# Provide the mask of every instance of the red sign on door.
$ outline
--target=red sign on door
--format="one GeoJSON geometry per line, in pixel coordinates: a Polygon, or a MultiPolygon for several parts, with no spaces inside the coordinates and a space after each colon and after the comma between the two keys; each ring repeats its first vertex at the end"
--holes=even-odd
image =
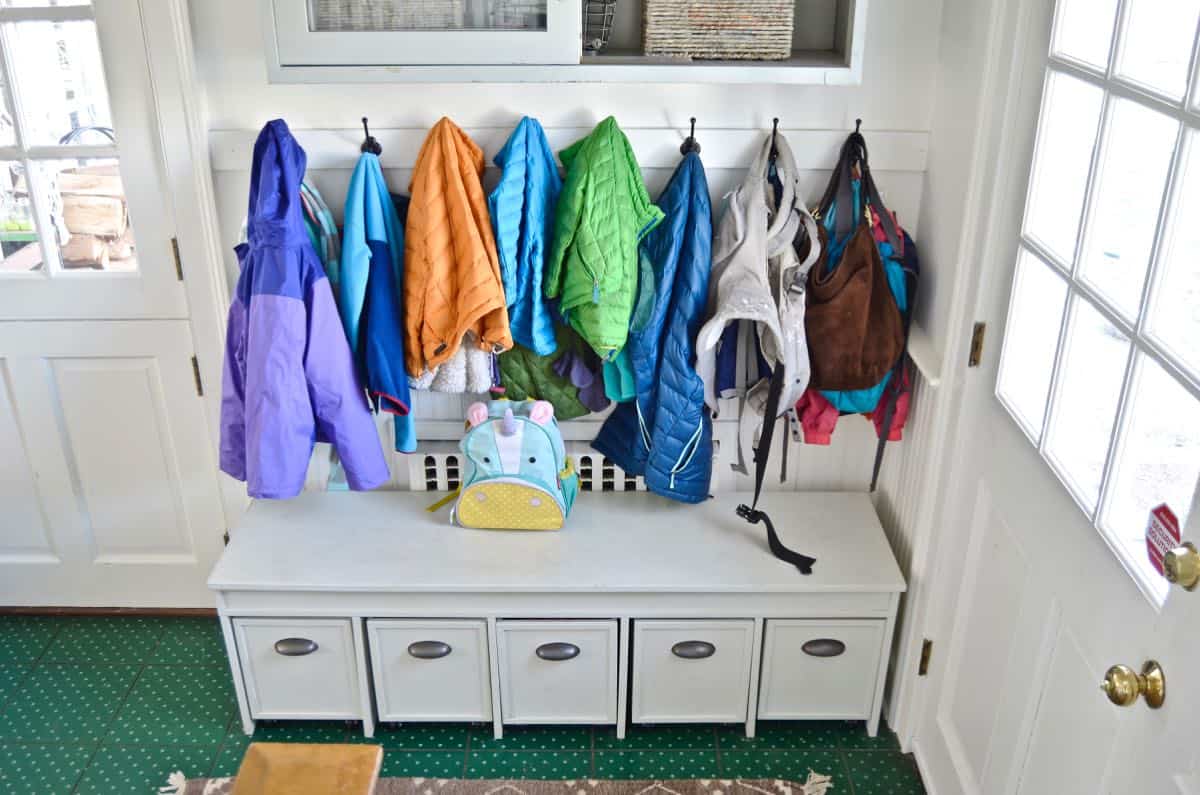
{"type": "Polygon", "coordinates": [[[1180,545],[1181,535],[1178,518],[1165,503],[1153,508],[1146,528],[1145,535],[1149,559],[1156,570],[1160,575],[1164,574],[1164,557],[1166,552],[1180,545]]]}

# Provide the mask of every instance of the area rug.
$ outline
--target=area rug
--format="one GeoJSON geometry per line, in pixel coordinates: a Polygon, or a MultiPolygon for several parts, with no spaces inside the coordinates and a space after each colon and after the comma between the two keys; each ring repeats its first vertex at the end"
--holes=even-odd
{"type": "MultiPolygon", "coordinates": [[[[375,790],[375,795],[825,795],[833,789],[829,777],[811,772],[804,783],[781,780],[753,779],[634,780],[599,780],[593,779],[569,781],[429,779],[423,778],[381,778],[375,790]]],[[[234,778],[195,779],[187,780],[179,772],[171,776],[168,786],[161,788],[162,795],[231,795],[233,788],[234,778]]]]}

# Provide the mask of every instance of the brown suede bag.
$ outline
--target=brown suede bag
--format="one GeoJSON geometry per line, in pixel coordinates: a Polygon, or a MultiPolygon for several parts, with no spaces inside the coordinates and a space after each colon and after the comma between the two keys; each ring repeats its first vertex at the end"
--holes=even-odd
{"type": "Polygon", "coordinates": [[[827,242],[823,225],[819,225],[822,253],[809,272],[805,323],[811,366],[810,386],[822,390],[850,390],[867,389],[878,384],[895,364],[904,349],[904,338],[902,318],[889,286],[884,268],[869,225],[864,219],[853,234],[836,268],[827,273],[827,242]]]}
{"type": "Polygon", "coordinates": [[[893,250],[900,251],[899,236],[889,211],[884,206],[869,171],[865,141],[857,131],[847,138],[817,213],[822,218],[834,210],[834,233],[840,241],[851,235],[837,265],[830,271],[828,267],[828,244],[824,222],[818,224],[822,254],[808,273],[805,326],[811,365],[810,387],[823,390],[846,391],[868,389],[879,384],[902,355],[905,346],[904,321],[894,297],[865,212],[855,206],[852,182],[856,172],[860,181],[860,196],[878,216],[893,250]]]}

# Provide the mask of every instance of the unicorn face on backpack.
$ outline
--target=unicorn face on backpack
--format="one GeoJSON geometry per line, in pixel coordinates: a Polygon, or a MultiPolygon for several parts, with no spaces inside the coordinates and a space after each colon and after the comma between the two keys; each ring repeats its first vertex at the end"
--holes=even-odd
{"type": "Polygon", "coordinates": [[[453,521],[470,528],[541,530],[561,528],[569,512],[578,489],[578,480],[569,461],[550,403],[543,401],[516,402],[500,400],[472,404],[467,411],[468,430],[460,444],[466,463],[462,490],[455,507],[453,521]]]}

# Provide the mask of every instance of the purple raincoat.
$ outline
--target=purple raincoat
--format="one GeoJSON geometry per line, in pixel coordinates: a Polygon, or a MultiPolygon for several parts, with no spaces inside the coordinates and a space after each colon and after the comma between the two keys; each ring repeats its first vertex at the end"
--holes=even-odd
{"type": "Polygon", "coordinates": [[[254,147],[249,200],[248,242],[236,248],[242,271],[229,313],[222,393],[220,468],[247,485],[249,495],[258,498],[289,498],[301,493],[315,440],[331,442],[337,450],[352,490],[374,489],[389,480],[389,472],[363,389],[359,382],[330,285],[304,228],[299,188],[305,170],[306,156],[282,120],[273,120],[263,128],[254,147]]]}

